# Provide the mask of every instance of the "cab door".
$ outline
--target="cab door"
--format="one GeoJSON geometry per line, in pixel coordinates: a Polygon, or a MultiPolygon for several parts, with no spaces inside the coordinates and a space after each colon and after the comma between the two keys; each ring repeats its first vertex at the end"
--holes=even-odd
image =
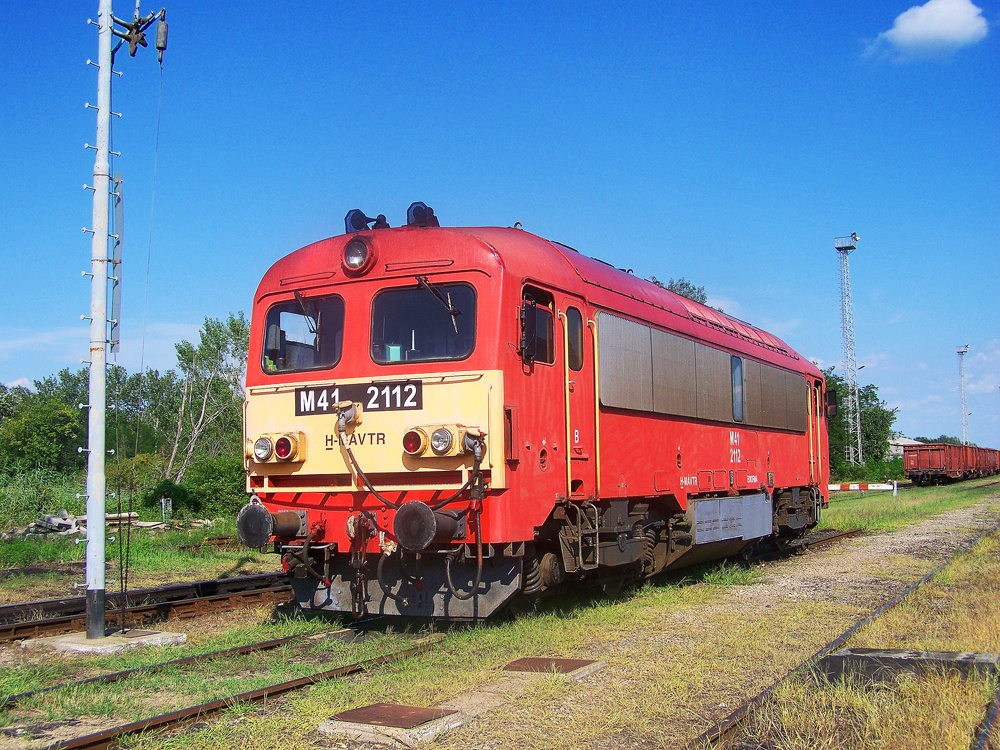
{"type": "Polygon", "coordinates": [[[566,433],[566,443],[568,447],[567,485],[570,498],[596,499],[598,495],[597,480],[597,422],[595,385],[594,322],[588,319],[584,302],[574,296],[560,295],[558,302],[559,334],[563,375],[566,433]]]}

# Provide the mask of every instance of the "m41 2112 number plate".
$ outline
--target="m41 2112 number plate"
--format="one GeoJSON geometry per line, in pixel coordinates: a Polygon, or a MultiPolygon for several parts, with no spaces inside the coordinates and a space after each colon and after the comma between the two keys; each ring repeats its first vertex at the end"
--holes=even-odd
{"type": "Polygon", "coordinates": [[[364,412],[383,411],[412,410],[422,409],[422,381],[401,381],[377,382],[296,388],[295,393],[295,415],[333,414],[335,405],[340,402],[347,401],[361,402],[364,412]]]}

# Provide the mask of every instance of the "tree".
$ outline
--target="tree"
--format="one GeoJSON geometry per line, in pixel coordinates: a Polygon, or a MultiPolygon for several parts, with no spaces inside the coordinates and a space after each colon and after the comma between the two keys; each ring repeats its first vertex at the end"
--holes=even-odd
{"type": "Polygon", "coordinates": [[[16,411],[0,423],[0,460],[19,469],[46,468],[64,470],[78,467],[81,461],[77,448],[82,446],[83,436],[76,409],[70,407],[57,397],[31,393],[21,401],[16,411]]]}
{"type": "MultiPolygon", "coordinates": [[[[181,388],[180,381],[176,373],[168,371],[161,376],[157,370],[148,369],[144,375],[138,373],[128,374],[124,367],[109,364],[106,371],[106,392],[107,404],[105,441],[108,448],[114,448],[116,456],[128,458],[138,453],[153,453],[170,446],[178,407],[181,388]]],[[[58,399],[76,412],[83,438],[88,434],[88,409],[78,409],[79,404],[89,404],[89,371],[85,367],[74,373],[66,367],[57,374],[34,382],[38,395],[58,399]]]]}
{"type": "Polygon", "coordinates": [[[10,388],[0,384],[0,425],[7,418],[15,414],[24,400],[28,398],[32,395],[29,390],[21,386],[17,386],[10,388]]]}
{"type": "MultiPolygon", "coordinates": [[[[64,368],[56,375],[33,381],[38,395],[56,397],[68,406],[75,407],[79,404],[87,404],[89,400],[89,368],[82,368],[76,372],[71,372],[68,368],[64,368]]],[[[85,417],[82,423],[86,423],[85,417]]]]}
{"type": "MultiPolygon", "coordinates": [[[[887,403],[880,399],[877,386],[870,384],[859,389],[859,403],[862,451],[866,464],[873,466],[884,461],[888,453],[890,439],[894,436],[892,429],[898,409],[888,407],[887,403]]],[[[844,476],[849,470],[846,458],[846,448],[850,438],[847,421],[848,386],[845,379],[834,373],[832,367],[824,371],[828,391],[835,390],[838,395],[838,414],[828,420],[828,432],[831,472],[836,476],[844,476]]]]}
{"type": "Polygon", "coordinates": [[[657,279],[654,274],[648,280],[660,287],[685,297],[701,304],[707,304],[707,294],[704,286],[696,286],[685,278],[681,277],[676,280],[672,278],[665,284],[657,279]]]}
{"type": "Polygon", "coordinates": [[[961,439],[957,437],[942,434],[936,438],[931,438],[920,436],[914,438],[914,440],[924,443],[945,443],[957,445],[962,445],[961,439]]]}
{"type": "Polygon", "coordinates": [[[175,423],[181,395],[181,382],[176,372],[168,371],[161,375],[158,370],[148,369],[145,374],[135,373],[129,375],[122,367],[114,366],[108,370],[108,444],[116,446],[119,456],[128,458],[140,454],[146,454],[169,450],[172,445],[175,423]]]}
{"type": "Polygon", "coordinates": [[[241,311],[223,321],[206,318],[196,345],[185,340],[176,345],[178,366],[182,374],[180,401],[177,409],[175,433],[166,471],[166,478],[180,484],[197,451],[209,458],[241,449],[242,424],[242,405],[244,397],[245,370],[249,346],[249,323],[241,311]]]}

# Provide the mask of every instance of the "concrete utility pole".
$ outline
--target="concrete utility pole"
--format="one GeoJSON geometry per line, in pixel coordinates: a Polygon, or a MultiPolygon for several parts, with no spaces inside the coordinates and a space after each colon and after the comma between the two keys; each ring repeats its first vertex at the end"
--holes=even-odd
{"type": "Polygon", "coordinates": [[[94,191],[92,228],[88,231],[92,233],[91,258],[91,284],[89,366],[88,468],[87,476],[86,625],[87,638],[103,638],[105,634],[105,526],[106,480],[105,476],[106,366],[108,338],[107,301],[108,271],[111,265],[113,275],[116,261],[109,256],[110,151],[110,121],[111,113],[111,86],[114,55],[123,42],[128,42],[130,54],[134,56],[138,46],[147,46],[144,31],[159,17],[156,43],[161,64],[168,37],[164,9],[143,19],[139,17],[139,2],[136,3],[135,16],[131,23],[114,18],[111,0],[100,0],[98,22],[88,21],[99,28],[97,105],[85,105],[97,111],[96,143],[93,147],[96,151],[92,186],[84,186],[94,191]],[[113,50],[112,43],[114,35],[122,39],[113,50]],[[115,24],[122,27],[124,32],[115,28],[115,24]]]}
{"type": "Polygon", "coordinates": [[[966,381],[964,363],[964,359],[969,349],[968,344],[957,348],[959,367],[961,407],[962,445],[968,445],[968,413],[966,389],[966,381]]]}
{"type": "Polygon", "coordinates": [[[856,232],[849,236],[835,238],[835,247],[840,257],[840,282],[842,321],[842,345],[843,353],[842,366],[848,389],[846,408],[849,441],[846,450],[846,458],[849,464],[863,464],[858,385],[858,368],[856,359],[852,301],[848,255],[855,250],[859,238],[856,232]]]}

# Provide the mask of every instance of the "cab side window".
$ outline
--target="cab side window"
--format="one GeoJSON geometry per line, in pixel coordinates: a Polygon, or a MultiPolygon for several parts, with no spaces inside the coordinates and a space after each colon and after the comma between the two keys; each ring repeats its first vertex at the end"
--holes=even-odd
{"type": "Polygon", "coordinates": [[[537,363],[552,364],[555,360],[554,331],[554,299],[552,294],[532,286],[525,286],[522,296],[521,317],[521,340],[520,345],[522,360],[528,364],[537,363]]]}
{"type": "Polygon", "coordinates": [[[576,308],[571,306],[566,310],[568,361],[569,368],[574,371],[580,371],[584,363],[584,346],[582,313],[576,308]]]}

